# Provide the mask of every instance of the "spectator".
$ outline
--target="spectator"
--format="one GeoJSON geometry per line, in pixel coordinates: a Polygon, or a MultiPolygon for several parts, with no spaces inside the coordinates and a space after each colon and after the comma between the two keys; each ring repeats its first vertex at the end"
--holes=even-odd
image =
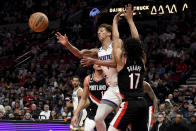
{"type": "Polygon", "coordinates": [[[50,115],[51,110],[50,112],[49,107],[49,105],[44,105],[44,112],[43,110],[40,114],[40,119],[49,119],[50,115]],[[45,116],[45,117],[44,118],[44,116],[45,116]]]}
{"type": "Polygon", "coordinates": [[[21,109],[20,110],[20,105],[18,101],[16,102],[15,103],[13,108],[14,110],[13,109],[14,113],[18,114],[21,109]]]}
{"type": "Polygon", "coordinates": [[[194,106],[193,105],[189,105],[188,107],[188,111],[186,115],[185,113],[185,116],[184,116],[190,124],[191,120],[191,117],[194,113],[194,106]]]}
{"type": "Polygon", "coordinates": [[[158,64],[158,67],[156,69],[156,73],[157,73],[161,76],[165,73],[165,69],[166,68],[162,67],[162,64],[158,64]]]}
{"type": "Polygon", "coordinates": [[[9,114],[12,112],[13,112],[11,107],[9,106],[5,106],[5,118],[9,119],[7,118],[9,118],[9,114]]]}
{"type": "Polygon", "coordinates": [[[166,112],[170,112],[170,111],[173,106],[170,101],[170,99],[165,99],[165,110],[166,112]]]}
{"type": "Polygon", "coordinates": [[[65,105],[63,112],[62,111],[62,115],[63,117],[69,119],[67,120],[71,120],[72,114],[65,105]]]}
{"type": "Polygon", "coordinates": [[[157,88],[159,84],[160,80],[160,76],[157,72],[155,75],[155,78],[152,82],[152,86],[157,88]]]}
{"type": "Polygon", "coordinates": [[[5,109],[3,105],[0,105],[0,111],[4,113],[5,113],[5,109]]]}
{"type": "Polygon", "coordinates": [[[160,104],[159,107],[159,112],[161,112],[165,111],[165,104],[160,104]]]}
{"type": "Polygon", "coordinates": [[[13,119],[18,120],[23,120],[24,118],[24,110],[19,110],[18,113],[13,114],[15,115],[15,118],[13,119]]]}
{"type": "Polygon", "coordinates": [[[188,106],[189,108],[188,102],[184,102],[181,108],[181,111],[183,115],[185,118],[188,117],[188,106]]]}
{"type": "Polygon", "coordinates": [[[193,100],[193,104],[196,108],[196,95],[193,100]]]}
{"type": "Polygon", "coordinates": [[[2,91],[2,88],[0,86],[0,105],[3,104],[3,99],[4,101],[5,97],[2,91]]]}
{"type": "Polygon", "coordinates": [[[191,116],[191,124],[190,122],[189,127],[190,131],[196,131],[196,113],[192,115],[191,116]]]}
{"type": "Polygon", "coordinates": [[[9,121],[10,120],[14,120],[15,118],[14,113],[10,113],[8,116],[9,121]]]}
{"type": "Polygon", "coordinates": [[[171,121],[175,118],[176,114],[180,107],[176,104],[174,104],[174,105],[170,111],[169,116],[169,120],[171,120],[171,121]]]}
{"type": "MultiPolygon", "coordinates": [[[[59,120],[63,120],[63,116],[59,113],[58,115],[57,113],[57,119],[59,120]]],[[[64,120],[65,122],[65,119],[64,120]]]]}
{"type": "Polygon", "coordinates": [[[36,104],[32,104],[31,106],[31,110],[32,118],[37,119],[39,118],[40,110],[38,109],[37,108],[36,104]]]}
{"type": "Polygon", "coordinates": [[[43,109],[44,107],[44,100],[43,99],[39,99],[37,108],[39,109],[43,109]]]}
{"type": "Polygon", "coordinates": [[[173,99],[175,103],[178,103],[179,90],[178,89],[174,89],[173,95],[173,99]]]}
{"type": "Polygon", "coordinates": [[[187,72],[188,68],[186,64],[182,61],[181,60],[180,64],[177,65],[176,69],[176,73],[179,73],[180,75],[184,75],[185,72],[187,72]]]}
{"type": "Polygon", "coordinates": [[[169,116],[168,112],[163,111],[162,113],[164,116],[164,120],[166,123],[170,123],[169,116]]]}
{"type": "Polygon", "coordinates": [[[54,120],[58,119],[57,116],[57,114],[55,110],[51,111],[51,113],[49,119],[50,120],[54,120]]]}
{"type": "Polygon", "coordinates": [[[9,100],[10,99],[6,98],[3,103],[4,107],[7,106],[9,106],[9,100]]]}
{"type": "Polygon", "coordinates": [[[189,131],[189,127],[188,129],[186,122],[183,122],[182,117],[183,117],[181,113],[177,113],[175,117],[174,122],[169,126],[168,131],[189,131]]]}
{"type": "Polygon", "coordinates": [[[63,110],[63,105],[64,107],[63,102],[62,100],[59,100],[57,106],[56,105],[55,110],[58,112],[56,113],[61,113],[63,110]]]}
{"type": "Polygon", "coordinates": [[[167,131],[168,126],[164,120],[164,115],[161,113],[159,113],[157,117],[157,120],[154,124],[151,130],[149,131],[167,131]]]}
{"type": "Polygon", "coordinates": [[[168,97],[168,98],[173,106],[175,103],[173,100],[173,94],[169,94],[168,97]]]}
{"type": "Polygon", "coordinates": [[[6,119],[5,118],[4,114],[1,110],[0,112],[0,120],[6,119]]]}
{"type": "Polygon", "coordinates": [[[150,70],[147,75],[148,81],[151,81],[155,79],[155,68],[153,67],[151,67],[150,70]]]}
{"type": "Polygon", "coordinates": [[[29,120],[34,121],[34,117],[33,119],[31,115],[28,111],[26,114],[25,112],[24,120],[29,120]]]}

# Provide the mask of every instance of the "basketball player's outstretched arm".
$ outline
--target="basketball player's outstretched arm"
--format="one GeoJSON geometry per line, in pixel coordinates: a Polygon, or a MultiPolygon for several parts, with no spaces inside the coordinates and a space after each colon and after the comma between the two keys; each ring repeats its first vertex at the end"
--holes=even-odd
{"type": "Polygon", "coordinates": [[[139,39],[139,34],[136,27],[134,22],[133,19],[133,10],[131,4],[127,4],[129,5],[125,6],[125,14],[124,15],[129,25],[130,30],[132,38],[139,39]]]}
{"type": "Polygon", "coordinates": [[[88,89],[89,83],[89,76],[87,76],[84,81],[84,89],[82,93],[83,94],[79,94],[81,95],[81,99],[78,105],[76,110],[74,112],[74,116],[72,118],[71,123],[74,127],[75,123],[77,123],[78,119],[78,115],[81,110],[86,107],[88,107],[86,106],[90,104],[88,103],[90,103],[88,99],[89,93],[89,87],[88,89]]]}
{"type": "Polygon", "coordinates": [[[93,58],[97,58],[97,48],[89,49],[91,50],[86,49],[80,50],[75,47],[71,44],[70,43],[68,40],[68,38],[65,33],[64,37],[63,35],[60,35],[62,34],[58,32],[55,34],[57,39],[58,39],[58,43],[63,44],[61,45],[66,46],[69,51],[73,53],[76,57],[81,58],[84,56],[93,57],[93,58]]]}
{"type": "Polygon", "coordinates": [[[158,111],[158,100],[156,96],[149,83],[145,81],[143,81],[144,92],[148,94],[148,95],[153,102],[153,111],[155,115],[158,111]]]}
{"type": "Polygon", "coordinates": [[[118,22],[121,18],[120,19],[121,14],[123,14],[126,12],[122,11],[118,13],[114,16],[113,20],[112,31],[113,50],[113,53],[115,60],[117,64],[117,69],[118,71],[122,69],[124,65],[123,48],[123,43],[119,36],[118,26],[118,22]]]}

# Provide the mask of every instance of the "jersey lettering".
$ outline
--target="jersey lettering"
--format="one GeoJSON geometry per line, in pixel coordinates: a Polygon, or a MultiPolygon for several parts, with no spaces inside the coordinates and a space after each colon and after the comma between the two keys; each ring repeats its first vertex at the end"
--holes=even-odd
{"type": "Polygon", "coordinates": [[[101,60],[111,60],[112,58],[111,54],[107,55],[101,56],[98,58],[101,60]]]}
{"type": "Polygon", "coordinates": [[[129,75],[130,79],[130,89],[136,89],[137,89],[140,77],[140,73],[131,73],[131,75],[129,75]],[[134,86],[133,82],[134,84],[134,76],[137,76],[135,87],[134,86]],[[135,88],[133,88],[133,87],[134,87],[135,88]]]}

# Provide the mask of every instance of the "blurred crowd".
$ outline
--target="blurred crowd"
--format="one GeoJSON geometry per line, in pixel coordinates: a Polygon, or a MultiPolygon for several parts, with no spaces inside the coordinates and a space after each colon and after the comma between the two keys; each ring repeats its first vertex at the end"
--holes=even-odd
{"type": "MultiPolygon", "coordinates": [[[[25,53],[31,50],[33,55],[32,59],[14,68],[7,70],[1,75],[0,86],[0,119],[12,120],[15,119],[52,119],[70,119],[72,114],[72,109],[69,102],[72,91],[72,86],[70,82],[71,76],[76,75],[80,76],[81,82],[85,76],[91,72],[91,69],[80,68],[79,60],[74,57],[67,49],[56,43],[56,40],[46,41],[47,38],[51,31],[49,30],[41,34],[33,33],[28,30],[24,32],[21,29],[11,30],[4,28],[0,33],[0,59],[12,60],[25,53]]],[[[192,10],[187,10],[181,14],[166,14],[162,16],[155,16],[154,25],[148,24],[148,20],[140,22],[141,17],[135,16],[136,25],[141,36],[142,41],[145,43],[147,56],[147,70],[145,80],[149,82],[159,100],[159,115],[157,115],[157,122],[162,121],[170,125],[169,128],[175,129],[171,126],[177,126],[179,122],[184,124],[187,128],[187,125],[191,126],[195,124],[196,100],[196,86],[187,86],[181,87],[178,85],[183,84],[188,71],[194,68],[196,55],[196,18],[192,17],[196,15],[196,11],[192,10]]],[[[25,7],[21,13],[17,13],[13,12],[13,14],[8,13],[14,8],[9,6],[9,2],[0,2],[7,7],[7,10],[0,9],[0,18],[3,18],[0,24],[9,24],[17,22],[23,22],[28,21],[28,17],[34,9],[33,7],[42,8],[42,12],[46,13],[51,20],[61,19],[61,23],[60,28],[67,33],[69,40],[72,44],[80,49],[85,48],[99,47],[99,43],[96,37],[96,32],[93,26],[93,22],[92,18],[87,19],[83,19],[79,22],[75,22],[66,21],[67,16],[79,10],[90,3],[80,0],[61,2],[63,1],[46,0],[42,1],[41,7],[37,6],[36,1],[28,0],[22,0],[21,8],[25,7]],[[60,8],[52,8],[48,5],[55,5],[60,8]],[[50,8],[50,13],[46,11],[50,8]]],[[[127,39],[129,34],[123,20],[119,27],[123,41],[127,39]]],[[[4,64],[1,68],[7,69],[8,65],[4,64]]],[[[12,6],[16,5],[17,1],[13,0],[12,6]]]]}

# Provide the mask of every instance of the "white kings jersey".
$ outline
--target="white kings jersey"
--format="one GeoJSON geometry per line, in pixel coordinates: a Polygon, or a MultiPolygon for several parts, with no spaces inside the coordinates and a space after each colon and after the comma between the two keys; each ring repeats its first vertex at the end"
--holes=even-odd
{"type": "MultiPolygon", "coordinates": [[[[76,110],[80,100],[80,97],[79,99],[77,95],[79,90],[83,90],[80,86],[77,90],[73,91],[72,98],[72,99],[74,110],[76,110]]],[[[84,123],[83,123],[86,118],[87,114],[86,109],[82,109],[84,110],[81,110],[78,116],[78,123],[75,125],[79,126],[83,126],[84,123]]]]}
{"type": "Polygon", "coordinates": [[[80,97],[79,99],[77,95],[79,90],[83,90],[80,86],[77,90],[73,91],[72,98],[72,99],[74,110],[77,109],[78,103],[79,105],[80,97]]]}
{"type": "MultiPolygon", "coordinates": [[[[117,74],[118,76],[117,69],[115,68],[105,66],[101,66],[102,70],[103,70],[107,77],[107,81],[109,85],[111,85],[116,86],[117,84],[117,74]]],[[[107,50],[106,50],[101,47],[98,49],[98,56],[99,60],[111,60],[112,58],[112,41],[108,48],[107,50]]]]}

